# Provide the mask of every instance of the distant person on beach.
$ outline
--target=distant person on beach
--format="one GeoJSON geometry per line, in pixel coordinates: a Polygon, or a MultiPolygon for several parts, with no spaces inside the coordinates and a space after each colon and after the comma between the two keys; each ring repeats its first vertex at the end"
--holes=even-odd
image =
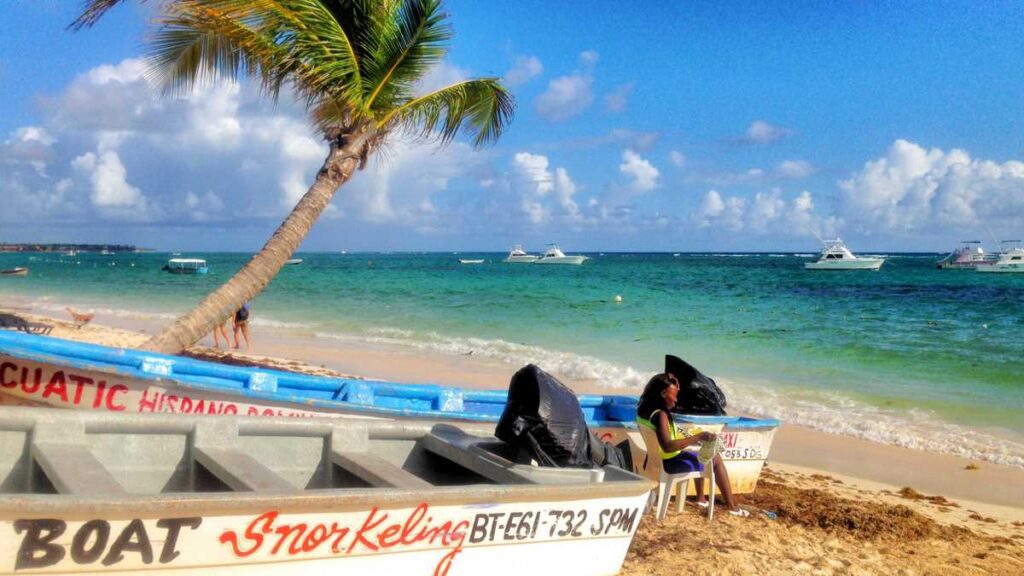
{"type": "Polygon", "coordinates": [[[231,343],[227,331],[228,317],[225,317],[223,321],[218,324],[214,329],[213,334],[214,344],[216,349],[220,349],[220,337],[222,336],[226,348],[230,347],[231,343]]]}
{"type": "Polygon", "coordinates": [[[234,341],[234,348],[237,349],[240,347],[239,338],[240,331],[246,343],[246,351],[250,351],[250,339],[248,327],[248,323],[250,314],[249,304],[247,302],[235,312],[233,325],[234,341]]]}
{"type": "MultiPolygon", "coordinates": [[[[679,387],[679,381],[671,374],[657,374],[648,382],[638,402],[637,413],[639,425],[648,427],[656,431],[660,447],[664,470],[670,474],[698,471],[703,471],[704,466],[695,454],[684,449],[703,442],[715,442],[716,435],[707,431],[695,431],[690,428],[680,429],[676,427],[670,411],[676,404],[679,387]]],[[[739,508],[732,491],[728,473],[719,455],[715,454],[712,461],[716,483],[730,513],[739,516],[749,516],[748,512],[739,508]]],[[[707,506],[707,500],[703,488],[703,479],[694,480],[698,506],[707,506]]]]}

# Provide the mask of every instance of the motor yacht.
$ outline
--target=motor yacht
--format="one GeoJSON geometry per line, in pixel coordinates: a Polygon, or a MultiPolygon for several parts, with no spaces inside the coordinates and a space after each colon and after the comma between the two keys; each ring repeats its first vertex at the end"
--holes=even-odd
{"type": "Polygon", "coordinates": [[[505,261],[511,263],[532,263],[538,260],[538,256],[529,254],[523,249],[521,245],[515,245],[510,252],[505,261]]]}
{"type": "Polygon", "coordinates": [[[980,241],[963,241],[962,246],[951,253],[937,263],[937,267],[941,269],[970,269],[993,265],[998,259],[998,254],[987,254],[982,247],[980,241]]]}
{"type": "Polygon", "coordinates": [[[879,270],[886,259],[878,257],[859,257],[854,255],[845,245],[841,239],[837,238],[833,240],[825,241],[821,254],[818,260],[814,262],[805,263],[805,269],[812,270],[879,270]]]}
{"type": "Polygon", "coordinates": [[[560,250],[558,246],[554,244],[550,244],[542,257],[535,261],[538,264],[565,264],[580,265],[588,258],[586,256],[578,255],[567,256],[560,250]]]}
{"type": "Polygon", "coordinates": [[[984,272],[1024,273],[1024,243],[1018,240],[1003,241],[1003,248],[997,261],[990,266],[978,267],[977,272],[984,272]]]}

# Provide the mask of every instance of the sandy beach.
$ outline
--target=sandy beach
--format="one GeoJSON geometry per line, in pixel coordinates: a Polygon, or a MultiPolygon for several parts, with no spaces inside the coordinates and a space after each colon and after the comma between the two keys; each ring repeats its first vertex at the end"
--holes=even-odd
{"type": "MultiPolygon", "coordinates": [[[[883,445],[785,424],[777,435],[756,492],[742,500],[753,509],[776,512],[775,520],[756,512],[753,518],[738,518],[719,513],[711,524],[701,519],[696,508],[688,506],[681,515],[670,514],[661,524],[647,516],[643,522],[621,573],[626,574],[670,574],[683,564],[695,574],[946,574],[1019,574],[1024,572],[1024,470],[950,456],[883,445]]],[[[483,388],[505,388],[516,367],[468,355],[452,356],[412,349],[334,341],[327,342],[310,337],[274,335],[269,329],[253,328],[254,347],[250,354],[214,350],[205,339],[189,353],[222,361],[261,364],[287,370],[483,388]]],[[[47,328],[51,336],[125,347],[136,346],[161,327],[159,321],[101,317],[78,330],[70,322],[15,308],[0,308],[0,317],[17,319],[47,328]]],[[[590,383],[559,376],[577,392],[601,392],[590,383]]]]}

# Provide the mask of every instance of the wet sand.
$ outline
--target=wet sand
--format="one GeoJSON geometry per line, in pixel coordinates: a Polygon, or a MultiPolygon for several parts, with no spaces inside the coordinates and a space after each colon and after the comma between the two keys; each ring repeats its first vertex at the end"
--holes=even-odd
{"type": "MultiPolygon", "coordinates": [[[[689,504],[681,516],[672,513],[661,523],[645,517],[621,573],[634,575],[678,573],[682,567],[694,574],[1024,574],[1024,470],[949,456],[883,445],[794,426],[784,426],[776,436],[769,462],[755,493],[741,499],[755,511],[753,518],[737,518],[717,511],[714,522],[708,523],[689,504]],[[757,508],[776,512],[776,520],[757,512],[757,508]]],[[[193,355],[232,362],[261,364],[287,370],[482,388],[505,388],[516,366],[469,356],[452,356],[409,349],[296,336],[279,337],[252,326],[254,345],[252,354],[212,350],[209,338],[189,351],[193,355]]],[[[128,347],[137,346],[161,326],[156,322],[102,317],[80,330],[62,319],[35,315],[24,310],[0,308],[1,313],[50,327],[50,336],[128,347]]],[[[602,392],[591,383],[557,376],[578,392],[602,392]]]]}

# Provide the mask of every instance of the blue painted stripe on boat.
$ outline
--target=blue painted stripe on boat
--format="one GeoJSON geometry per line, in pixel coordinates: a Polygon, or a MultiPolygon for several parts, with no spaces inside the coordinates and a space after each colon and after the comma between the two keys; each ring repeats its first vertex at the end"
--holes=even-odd
{"type": "MultiPolygon", "coordinates": [[[[116,348],[43,336],[0,330],[0,349],[9,355],[37,362],[120,375],[184,389],[223,394],[247,399],[289,403],[302,407],[351,412],[384,417],[457,418],[475,421],[494,422],[500,417],[507,399],[507,390],[470,390],[427,383],[412,384],[307,375],[269,369],[221,364],[182,356],[172,356],[137,350],[116,348]],[[253,389],[254,374],[260,374],[268,389],[253,389]]],[[[621,395],[579,395],[578,400],[590,427],[635,427],[636,397],[621,395]]],[[[730,429],[767,429],[779,426],[779,420],[736,417],[711,417],[679,415],[680,420],[702,424],[723,424],[730,429]]]]}

